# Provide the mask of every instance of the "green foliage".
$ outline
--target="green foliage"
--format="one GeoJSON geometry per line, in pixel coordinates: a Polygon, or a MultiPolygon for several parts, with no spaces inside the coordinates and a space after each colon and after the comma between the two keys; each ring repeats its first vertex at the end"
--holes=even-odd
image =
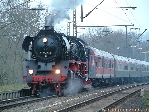
{"type": "Polygon", "coordinates": [[[17,83],[13,83],[15,84],[7,85],[0,86],[0,92],[4,91],[13,90],[18,90],[23,88],[27,88],[28,86],[25,84],[17,83]]]}
{"type": "Polygon", "coordinates": [[[141,99],[143,103],[144,101],[144,109],[145,109],[149,108],[149,91],[145,91],[145,95],[146,96],[142,97],[142,99],[141,99]]]}

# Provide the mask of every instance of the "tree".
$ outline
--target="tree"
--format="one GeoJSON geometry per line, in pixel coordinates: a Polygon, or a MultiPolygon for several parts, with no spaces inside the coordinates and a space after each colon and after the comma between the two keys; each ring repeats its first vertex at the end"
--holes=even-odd
{"type": "MultiPolygon", "coordinates": [[[[26,53],[22,51],[22,43],[24,39],[25,35],[29,34],[28,33],[28,24],[29,22],[30,30],[29,28],[31,37],[32,36],[36,34],[39,30],[41,27],[41,20],[44,18],[41,18],[41,11],[37,10],[28,10],[28,4],[29,0],[25,2],[18,1],[14,0],[15,1],[9,0],[5,0],[4,2],[0,4],[2,7],[1,6],[0,19],[0,28],[1,26],[0,33],[0,69],[1,67],[0,75],[1,73],[0,80],[0,84],[4,84],[18,82],[22,82],[22,79],[24,59],[25,59],[27,55],[26,53]]],[[[37,6],[37,8],[41,8],[43,7],[41,4],[37,6]]],[[[42,17],[46,16],[42,14],[42,17]]]]}
{"type": "Polygon", "coordinates": [[[140,51],[140,50],[136,48],[135,50],[130,46],[135,45],[139,48],[140,46],[144,49],[147,49],[148,47],[146,42],[140,41],[140,44],[138,44],[137,34],[132,32],[129,32],[128,35],[128,45],[126,48],[126,33],[121,30],[116,31],[112,31],[112,29],[108,28],[89,28],[88,32],[87,33],[80,36],[80,38],[81,38],[90,46],[97,48],[97,49],[105,51],[117,55],[115,54],[131,58],[133,58],[140,60],[144,60],[143,55],[140,51]],[[135,52],[133,53],[138,54],[134,57],[132,52],[135,52]]]}

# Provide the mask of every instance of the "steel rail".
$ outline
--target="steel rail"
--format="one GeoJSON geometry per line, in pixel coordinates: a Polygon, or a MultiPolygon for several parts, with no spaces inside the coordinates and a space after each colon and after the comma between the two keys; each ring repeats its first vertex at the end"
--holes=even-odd
{"type": "MultiPolygon", "coordinates": [[[[106,93],[102,95],[97,96],[93,98],[86,100],[82,102],[80,102],[70,106],[57,110],[55,111],[58,112],[62,112],[71,111],[79,108],[84,106],[95,102],[96,101],[98,101],[105,98],[106,97],[113,95],[122,91],[127,90],[131,88],[139,86],[148,85],[149,83],[145,83],[143,84],[144,83],[136,85],[131,85],[128,87],[121,88],[117,90],[112,91],[108,93],[106,93]]],[[[124,99],[119,99],[117,102],[113,103],[110,105],[107,106],[108,109],[108,106],[112,106],[112,104],[115,104],[119,101],[119,102],[124,99]]],[[[133,93],[140,91],[140,89],[138,89],[138,90],[133,93]]],[[[100,109],[99,108],[99,112],[103,109],[104,108],[100,109]]],[[[130,94],[128,95],[130,95],[134,94],[132,93],[130,94]]]]}
{"type": "Polygon", "coordinates": [[[5,110],[3,109],[7,109],[18,106],[25,104],[27,104],[37,102],[47,100],[58,96],[54,95],[53,95],[51,96],[41,98],[37,98],[29,100],[16,102],[9,104],[1,105],[0,107],[0,111],[5,110]]]}

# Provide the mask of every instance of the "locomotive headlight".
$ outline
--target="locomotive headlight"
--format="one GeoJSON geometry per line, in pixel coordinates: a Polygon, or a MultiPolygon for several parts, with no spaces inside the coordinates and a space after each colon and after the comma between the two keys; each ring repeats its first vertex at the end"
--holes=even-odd
{"type": "Polygon", "coordinates": [[[48,39],[47,41],[47,38],[43,38],[43,43],[47,43],[48,39]]]}
{"type": "Polygon", "coordinates": [[[55,74],[60,74],[60,70],[58,69],[56,69],[55,72],[55,74]]]}
{"type": "Polygon", "coordinates": [[[33,70],[31,69],[27,72],[29,72],[29,74],[33,74],[33,70]]]}

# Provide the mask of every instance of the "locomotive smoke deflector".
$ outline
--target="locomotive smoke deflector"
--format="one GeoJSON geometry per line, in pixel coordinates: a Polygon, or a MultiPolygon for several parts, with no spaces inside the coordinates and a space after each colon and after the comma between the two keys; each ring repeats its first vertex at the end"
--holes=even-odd
{"type": "Polygon", "coordinates": [[[22,45],[22,49],[26,52],[30,51],[29,50],[29,46],[32,44],[30,43],[33,39],[33,37],[27,36],[26,36],[24,40],[22,45]]]}

